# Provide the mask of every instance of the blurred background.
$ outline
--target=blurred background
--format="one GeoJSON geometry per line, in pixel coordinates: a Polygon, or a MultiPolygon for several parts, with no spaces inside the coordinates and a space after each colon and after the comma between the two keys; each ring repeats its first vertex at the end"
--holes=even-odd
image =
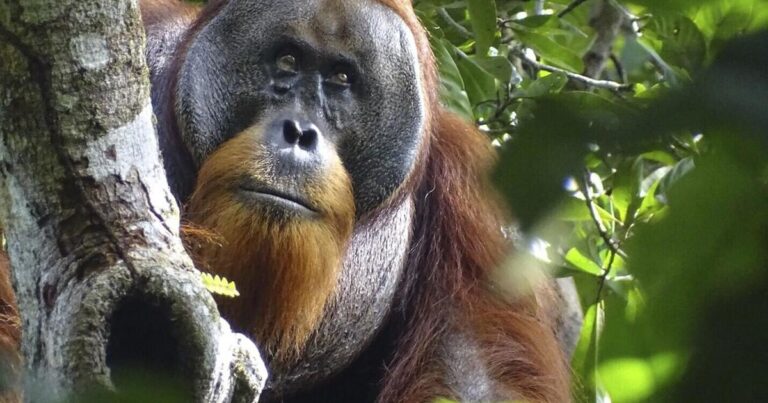
{"type": "Polygon", "coordinates": [[[574,278],[585,318],[572,359],[577,402],[768,402],[768,278],[766,272],[768,242],[768,152],[768,0],[558,0],[554,1],[476,0],[416,0],[415,6],[428,31],[440,66],[442,102],[476,124],[498,148],[501,156],[495,179],[516,216],[529,257],[550,267],[556,276],[574,278]]]}

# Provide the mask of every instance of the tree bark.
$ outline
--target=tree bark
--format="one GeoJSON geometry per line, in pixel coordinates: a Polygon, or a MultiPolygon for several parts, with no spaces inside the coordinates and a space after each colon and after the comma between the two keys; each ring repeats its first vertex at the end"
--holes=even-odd
{"type": "Polygon", "coordinates": [[[164,371],[180,378],[194,401],[256,401],[267,375],[257,350],[248,338],[230,331],[179,241],[179,210],[169,190],[160,159],[149,97],[148,75],[144,57],[144,36],[136,0],[0,0],[0,219],[6,231],[7,249],[13,269],[13,281],[23,322],[22,350],[26,368],[26,400],[37,401],[68,398],[95,390],[110,393],[121,386],[114,376],[127,365],[164,371]]]}
{"type": "Polygon", "coordinates": [[[583,58],[584,68],[582,75],[592,78],[599,79],[604,71],[606,61],[610,58],[613,47],[615,41],[620,32],[624,19],[624,15],[618,5],[608,0],[601,0],[594,3],[591,11],[589,24],[595,31],[595,37],[589,49],[585,54],[583,58]]]}

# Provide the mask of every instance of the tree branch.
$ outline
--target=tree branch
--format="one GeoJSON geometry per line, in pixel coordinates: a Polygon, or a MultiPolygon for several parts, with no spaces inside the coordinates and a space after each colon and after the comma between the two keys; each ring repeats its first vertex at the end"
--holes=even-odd
{"type": "Polygon", "coordinates": [[[225,402],[235,397],[256,401],[267,375],[258,352],[250,339],[232,332],[224,322],[179,239],[179,211],[168,185],[160,160],[149,97],[148,75],[144,59],[144,37],[136,0],[64,0],[38,1],[4,0],[0,31],[0,152],[0,220],[5,230],[18,302],[24,325],[22,348],[27,370],[27,401],[59,400],[96,390],[111,396],[121,385],[116,379],[122,359],[142,357],[153,371],[153,363],[168,367],[184,380],[191,401],[225,402]],[[130,336],[137,330],[149,339],[138,340],[130,336]]]}
{"type": "Polygon", "coordinates": [[[590,87],[607,89],[613,91],[620,92],[632,90],[632,84],[627,84],[604,80],[599,80],[588,77],[562,69],[556,67],[543,64],[529,58],[522,51],[515,51],[514,54],[524,63],[536,69],[556,73],[560,73],[566,75],[571,80],[590,87]]]}
{"type": "Polygon", "coordinates": [[[586,1],[587,0],[573,0],[572,2],[567,5],[564,9],[560,11],[557,15],[558,18],[562,18],[566,15],[571,12],[586,1]]]}
{"type": "Polygon", "coordinates": [[[609,0],[601,0],[593,7],[593,14],[590,19],[589,24],[595,31],[596,35],[592,44],[583,57],[584,65],[583,75],[588,77],[597,78],[601,76],[606,62],[612,52],[613,46],[623,24],[624,16],[620,5],[615,4],[609,0]]]}

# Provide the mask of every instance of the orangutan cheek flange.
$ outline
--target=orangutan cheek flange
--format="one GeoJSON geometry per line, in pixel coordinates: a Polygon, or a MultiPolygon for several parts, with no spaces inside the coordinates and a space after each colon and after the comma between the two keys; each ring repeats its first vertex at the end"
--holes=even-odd
{"type": "Polygon", "coordinates": [[[535,285],[516,295],[501,295],[488,283],[491,272],[504,261],[507,250],[500,228],[508,224],[487,179],[495,157],[487,138],[470,123],[463,121],[439,105],[436,68],[426,33],[420,25],[410,0],[211,0],[200,10],[172,0],[141,0],[147,32],[153,103],[166,170],[175,195],[186,206],[184,220],[196,229],[185,234],[197,266],[235,281],[242,297],[218,301],[222,314],[233,327],[251,336],[263,352],[271,374],[260,402],[348,401],[421,402],[446,397],[461,401],[523,400],[537,402],[569,402],[568,366],[553,331],[555,310],[548,283],[535,285]]]}

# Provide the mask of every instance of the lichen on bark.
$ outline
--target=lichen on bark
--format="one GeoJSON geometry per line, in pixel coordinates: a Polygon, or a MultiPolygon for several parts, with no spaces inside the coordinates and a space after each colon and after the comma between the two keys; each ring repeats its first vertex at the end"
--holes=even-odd
{"type": "Polygon", "coordinates": [[[148,75],[143,56],[144,38],[136,0],[0,0],[0,219],[6,232],[7,250],[12,264],[14,285],[23,321],[23,352],[29,385],[46,385],[27,392],[40,394],[39,398],[60,398],[95,389],[113,393],[116,366],[132,354],[145,364],[159,364],[149,355],[171,352],[172,367],[190,387],[191,395],[196,401],[227,401],[239,395],[249,401],[257,398],[267,374],[256,349],[247,338],[232,333],[218,313],[178,238],[179,212],[168,186],[160,161],[150,108],[148,75]],[[132,340],[134,333],[148,335],[150,340],[132,340]],[[140,332],[142,326],[165,330],[140,332]]]}

